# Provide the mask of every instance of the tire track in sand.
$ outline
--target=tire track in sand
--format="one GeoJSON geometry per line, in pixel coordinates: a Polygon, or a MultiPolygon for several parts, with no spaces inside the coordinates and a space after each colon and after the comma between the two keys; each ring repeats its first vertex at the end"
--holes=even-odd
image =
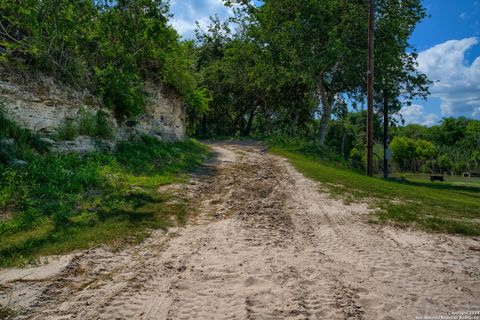
{"type": "MultiPolygon", "coordinates": [[[[35,286],[40,293],[24,304],[25,308],[20,318],[29,319],[414,319],[416,315],[447,314],[445,312],[478,309],[480,298],[480,260],[478,254],[467,249],[475,243],[473,239],[421,233],[371,225],[365,222],[368,211],[366,204],[346,205],[320,191],[318,185],[303,177],[286,160],[268,154],[261,144],[249,142],[211,144],[217,156],[205,166],[205,170],[193,176],[189,185],[179,188],[178,192],[190,198],[200,213],[185,227],[171,230],[165,234],[157,230],[144,243],[115,254],[103,247],[83,252],[58,274],[40,283],[8,283],[9,293],[0,288],[0,301],[13,291],[35,286]]],[[[14,303],[22,304],[21,296],[17,294],[14,303]]]]}

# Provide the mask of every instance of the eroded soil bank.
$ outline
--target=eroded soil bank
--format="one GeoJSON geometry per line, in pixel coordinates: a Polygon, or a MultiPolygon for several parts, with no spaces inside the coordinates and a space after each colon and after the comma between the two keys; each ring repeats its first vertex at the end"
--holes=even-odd
{"type": "Polygon", "coordinates": [[[447,315],[457,311],[480,310],[480,259],[478,239],[430,234],[374,225],[366,222],[367,208],[365,204],[346,205],[321,192],[316,184],[303,177],[286,160],[268,154],[263,146],[250,142],[237,143],[216,143],[211,145],[217,156],[200,172],[193,176],[190,184],[171,189],[181,196],[190,198],[198,209],[197,217],[184,228],[170,229],[168,233],[157,231],[144,243],[117,253],[101,248],[66,256],[45,266],[20,270],[5,270],[0,272],[0,303],[23,307],[19,318],[38,319],[362,319],[413,319],[417,316],[447,315]]]}

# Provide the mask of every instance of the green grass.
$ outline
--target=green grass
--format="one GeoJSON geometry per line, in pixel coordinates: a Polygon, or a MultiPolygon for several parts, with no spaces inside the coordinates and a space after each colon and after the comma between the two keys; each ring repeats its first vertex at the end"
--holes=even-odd
{"type": "Polygon", "coordinates": [[[385,180],[381,178],[371,178],[349,169],[343,165],[320,159],[318,156],[301,148],[272,145],[270,151],[275,154],[285,157],[301,172],[306,176],[312,179],[323,183],[328,192],[349,201],[358,200],[368,201],[376,209],[371,222],[393,223],[400,226],[414,226],[428,231],[477,236],[480,235],[480,187],[475,185],[459,185],[447,182],[443,183],[402,179],[385,180]]]}
{"type": "Polygon", "coordinates": [[[77,120],[78,126],[78,133],[81,135],[85,135],[93,137],[108,139],[113,138],[114,134],[113,129],[113,125],[108,118],[108,115],[104,112],[100,110],[95,113],[93,113],[83,109],[82,108],[79,112],[77,120]]]}
{"type": "Polygon", "coordinates": [[[114,137],[113,125],[108,118],[108,115],[104,112],[100,110],[95,113],[93,113],[84,109],[80,109],[75,120],[71,119],[67,119],[65,122],[55,129],[54,138],[58,140],[73,140],[80,135],[84,135],[96,138],[110,139],[114,137]]]}
{"type": "MultiPolygon", "coordinates": [[[[480,187],[480,177],[464,178],[463,176],[455,175],[444,175],[445,182],[448,184],[462,186],[476,186],[480,187]]],[[[404,178],[410,181],[419,182],[430,182],[430,174],[412,173],[396,173],[392,176],[400,178],[404,178]]]]}
{"type": "Polygon", "coordinates": [[[118,145],[116,152],[112,154],[96,153],[87,155],[26,152],[22,154],[22,159],[27,161],[28,165],[12,167],[0,162],[0,266],[18,265],[35,261],[39,256],[64,253],[72,250],[88,248],[101,244],[108,244],[114,247],[120,247],[127,243],[135,243],[145,238],[152,229],[163,228],[185,222],[189,210],[186,203],[181,199],[173,199],[171,194],[157,192],[158,186],[185,181],[187,172],[191,171],[201,163],[207,153],[207,148],[193,140],[174,143],[164,143],[145,137],[140,142],[125,142],[118,145]]]}
{"type": "Polygon", "coordinates": [[[56,131],[54,135],[55,139],[60,140],[65,140],[69,141],[73,140],[79,136],[79,130],[78,125],[74,120],[68,119],[67,120],[55,129],[55,131],[56,131]]]}

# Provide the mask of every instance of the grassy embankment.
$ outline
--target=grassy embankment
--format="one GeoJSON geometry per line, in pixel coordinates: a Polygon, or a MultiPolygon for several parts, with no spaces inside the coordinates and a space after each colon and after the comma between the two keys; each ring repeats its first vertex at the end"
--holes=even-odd
{"type": "Polygon", "coordinates": [[[322,183],[332,195],[341,197],[347,201],[364,200],[371,202],[373,208],[377,209],[371,219],[372,222],[393,223],[400,226],[414,226],[429,231],[476,236],[480,235],[480,186],[473,183],[466,185],[459,185],[454,182],[434,182],[405,179],[387,180],[380,178],[368,178],[361,173],[349,169],[345,166],[337,162],[330,156],[326,159],[312,148],[295,146],[283,143],[271,143],[270,152],[285,157],[301,172],[306,176],[322,183]]]}
{"type": "Polygon", "coordinates": [[[39,139],[27,131],[20,129],[4,118],[0,118],[0,139],[15,138],[15,145],[0,146],[0,266],[18,265],[35,261],[39,256],[57,254],[77,249],[82,249],[105,243],[118,248],[127,243],[135,243],[146,237],[153,228],[165,228],[171,225],[184,222],[189,211],[185,202],[180,199],[171,199],[173,195],[157,192],[158,186],[186,180],[185,173],[200,165],[207,152],[207,148],[192,140],[168,144],[145,138],[138,142],[125,142],[119,145],[115,153],[96,153],[83,156],[76,154],[58,154],[46,152],[39,139]],[[10,159],[23,159],[26,163],[13,165],[10,159]]]}

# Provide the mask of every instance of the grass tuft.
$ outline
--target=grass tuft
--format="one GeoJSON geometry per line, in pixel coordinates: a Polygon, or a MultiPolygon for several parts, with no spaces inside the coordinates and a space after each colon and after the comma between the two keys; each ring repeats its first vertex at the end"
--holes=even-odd
{"type": "Polygon", "coordinates": [[[79,136],[79,130],[78,125],[74,120],[70,119],[66,119],[62,124],[55,129],[56,132],[55,135],[56,140],[69,141],[73,140],[79,136]]]}
{"type": "Polygon", "coordinates": [[[78,114],[76,119],[66,119],[60,126],[56,128],[55,139],[63,141],[72,141],[80,135],[90,136],[90,137],[106,139],[112,139],[114,135],[113,125],[108,116],[105,112],[100,110],[94,113],[84,109],[81,109],[78,114]]]}
{"type": "Polygon", "coordinates": [[[113,138],[114,134],[113,129],[113,125],[109,119],[107,114],[103,111],[99,110],[96,114],[88,111],[82,108],[79,113],[77,121],[78,123],[78,134],[83,135],[100,138],[109,139],[113,138]]]}

